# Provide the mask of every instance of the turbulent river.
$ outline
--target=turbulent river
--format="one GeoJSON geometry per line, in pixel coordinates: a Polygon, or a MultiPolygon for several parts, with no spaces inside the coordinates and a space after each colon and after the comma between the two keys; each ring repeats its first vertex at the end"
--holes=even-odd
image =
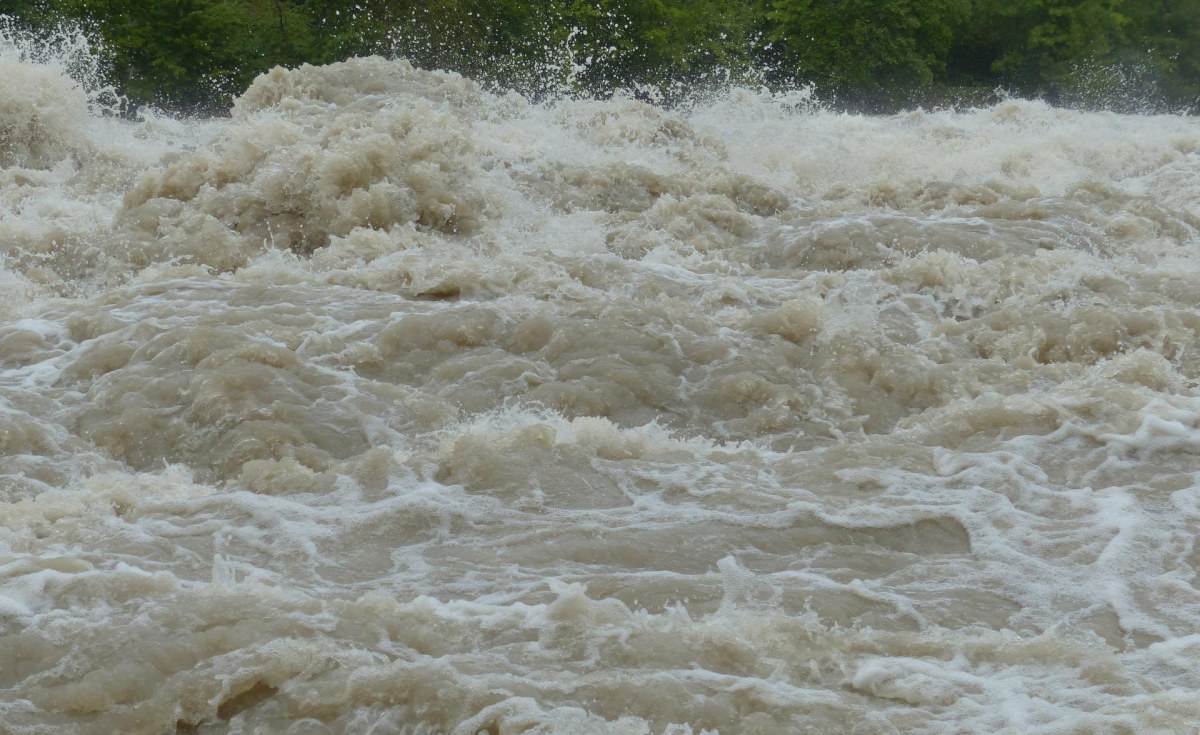
{"type": "Polygon", "coordinates": [[[58,61],[0,47],[0,730],[4,735],[686,733],[1194,734],[1200,725],[1200,120],[1075,112],[1017,99],[980,109],[867,117],[822,110],[803,97],[737,88],[680,112],[623,97],[535,104],[461,78],[377,58],[265,74],[222,119],[117,118],[58,61]]]}

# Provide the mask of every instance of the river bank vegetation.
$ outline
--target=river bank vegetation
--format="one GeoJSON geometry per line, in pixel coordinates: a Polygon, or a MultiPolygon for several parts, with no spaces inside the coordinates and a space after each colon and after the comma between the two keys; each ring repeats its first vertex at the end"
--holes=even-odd
{"type": "Polygon", "coordinates": [[[421,67],[449,69],[536,97],[564,92],[605,95],[622,88],[670,102],[731,82],[780,88],[812,85],[821,100],[850,109],[878,111],[923,105],[975,104],[1003,94],[1044,97],[1058,104],[1129,111],[1200,111],[1200,0],[540,0],[128,0],[4,0],[9,32],[50,34],[82,28],[100,48],[114,83],[130,100],[179,110],[206,111],[222,108],[259,73],[276,65],[328,62],[373,53],[406,57],[421,67]]]}

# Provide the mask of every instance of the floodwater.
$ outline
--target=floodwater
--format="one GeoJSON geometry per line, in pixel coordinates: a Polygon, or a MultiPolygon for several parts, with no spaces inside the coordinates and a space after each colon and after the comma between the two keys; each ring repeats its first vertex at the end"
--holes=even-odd
{"type": "Polygon", "coordinates": [[[380,57],[261,76],[223,119],[118,118],[62,64],[7,45],[0,62],[0,732],[24,735],[336,734],[1013,734],[1195,733],[1200,722],[1200,238],[1200,120],[1084,113],[1016,99],[982,109],[866,117],[826,111],[805,98],[737,88],[680,112],[625,98],[534,103],[380,57]]]}

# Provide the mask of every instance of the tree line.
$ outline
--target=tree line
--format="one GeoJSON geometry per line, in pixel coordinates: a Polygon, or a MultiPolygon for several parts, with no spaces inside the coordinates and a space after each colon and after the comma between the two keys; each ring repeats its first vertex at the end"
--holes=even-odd
{"type": "Polygon", "coordinates": [[[8,22],[37,35],[78,28],[97,36],[115,83],[131,100],[175,109],[211,111],[227,105],[259,73],[276,65],[318,64],[374,53],[406,57],[422,67],[448,69],[534,97],[562,93],[605,95],[624,88],[671,103],[731,82],[781,88],[812,84],[821,98],[849,109],[879,111],[919,105],[984,102],[997,90],[1066,104],[1131,111],[1200,111],[1200,0],[537,0],[14,0],[4,0],[8,22]]]}

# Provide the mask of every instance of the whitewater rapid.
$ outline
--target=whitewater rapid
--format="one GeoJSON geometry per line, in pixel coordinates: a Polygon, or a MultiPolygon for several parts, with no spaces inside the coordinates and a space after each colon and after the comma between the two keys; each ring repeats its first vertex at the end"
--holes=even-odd
{"type": "Polygon", "coordinates": [[[624,98],[537,103],[381,57],[267,73],[221,119],[120,118],[64,65],[8,45],[0,53],[0,733],[20,734],[649,733],[1188,734],[1200,728],[1200,264],[1200,121],[1079,112],[1016,99],[985,108],[869,117],[826,111],[804,95],[735,89],[678,111],[624,98]]]}

